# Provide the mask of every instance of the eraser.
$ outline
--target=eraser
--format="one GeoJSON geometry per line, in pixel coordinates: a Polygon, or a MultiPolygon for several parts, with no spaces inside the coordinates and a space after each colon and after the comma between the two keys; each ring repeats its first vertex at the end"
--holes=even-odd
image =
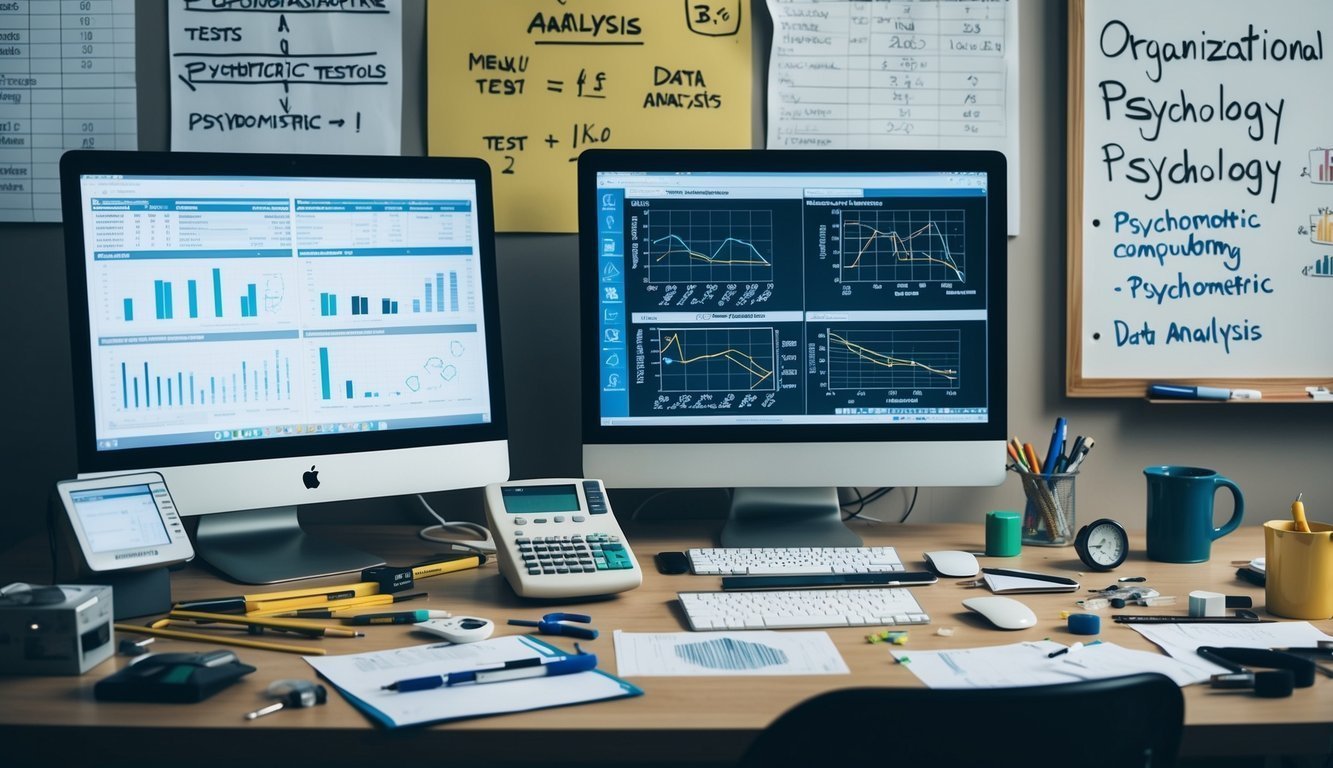
{"type": "Polygon", "coordinates": [[[413,587],[414,582],[413,569],[409,567],[399,567],[384,565],[365,569],[361,573],[361,580],[365,582],[374,582],[378,584],[381,593],[388,593],[399,592],[413,587]]]}
{"type": "Polygon", "coordinates": [[[1221,593],[1202,590],[1196,590],[1189,593],[1189,616],[1197,618],[1202,617],[1220,617],[1226,615],[1226,596],[1221,593]]]}
{"type": "Polygon", "coordinates": [[[1098,615],[1089,613],[1076,613],[1068,615],[1067,623],[1068,630],[1073,634],[1082,635],[1097,635],[1100,631],[1100,618],[1098,615]]]}

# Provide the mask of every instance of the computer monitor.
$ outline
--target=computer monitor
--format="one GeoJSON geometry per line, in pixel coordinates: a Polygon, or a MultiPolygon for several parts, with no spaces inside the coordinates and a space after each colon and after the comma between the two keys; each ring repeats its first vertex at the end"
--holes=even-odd
{"type": "Polygon", "coordinates": [[[195,547],[202,559],[240,582],[267,583],[357,570],[383,561],[301,532],[295,505],[472,487],[508,479],[509,467],[500,351],[490,174],[486,163],[472,159],[192,153],[70,152],[61,161],[72,343],[78,471],[83,476],[145,470],[161,471],[182,516],[199,516],[195,547]]]}
{"type": "Polygon", "coordinates": [[[734,487],[731,516],[721,534],[724,546],[856,545],[860,539],[841,523],[836,486],[992,486],[1004,481],[1006,415],[1005,164],[1002,154],[983,151],[763,151],[595,150],[579,159],[580,258],[584,471],[615,487],[734,487]]]}

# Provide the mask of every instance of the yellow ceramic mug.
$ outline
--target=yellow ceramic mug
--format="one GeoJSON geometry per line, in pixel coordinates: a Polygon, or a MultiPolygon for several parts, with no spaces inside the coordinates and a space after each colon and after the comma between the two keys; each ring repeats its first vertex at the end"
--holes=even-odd
{"type": "Polygon", "coordinates": [[[1265,522],[1266,589],[1266,611],[1285,618],[1321,620],[1333,617],[1333,525],[1309,522],[1310,533],[1296,531],[1294,523],[1288,519],[1265,522]]]}

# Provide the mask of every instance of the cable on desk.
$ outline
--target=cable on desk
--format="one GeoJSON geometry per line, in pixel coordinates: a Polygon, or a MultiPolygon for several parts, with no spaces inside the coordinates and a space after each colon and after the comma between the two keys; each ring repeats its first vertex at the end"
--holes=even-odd
{"type": "Polygon", "coordinates": [[[914,509],[919,493],[919,485],[913,489],[913,495],[908,507],[899,521],[900,524],[905,523],[914,509]]]}
{"type": "MultiPolygon", "coordinates": [[[[680,488],[668,488],[659,490],[651,494],[640,502],[631,512],[628,519],[631,522],[635,521],[642,510],[652,502],[664,495],[677,492],[697,490],[698,489],[680,488]]],[[[717,488],[716,490],[724,494],[727,498],[729,503],[732,494],[730,488],[717,488]]]]}
{"type": "MultiPolygon", "coordinates": [[[[889,493],[896,489],[896,487],[880,487],[866,494],[862,494],[859,488],[851,487],[851,491],[856,494],[856,498],[851,502],[841,505],[843,510],[849,513],[843,518],[844,522],[854,519],[862,519],[874,522],[883,522],[878,519],[863,515],[866,506],[879,500],[889,493]],[[854,505],[855,509],[848,509],[854,505]]],[[[913,488],[913,494],[908,507],[899,521],[900,524],[906,521],[914,509],[919,493],[919,486],[913,488]]]]}
{"type": "Polygon", "coordinates": [[[863,514],[866,506],[882,498],[896,488],[892,487],[880,487],[866,494],[862,494],[861,490],[856,486],[849,489],[857,496],[854,500],[842,505],[842,509],[849,513],[843,518],[844,522],[854,519],[861,519],[877,523],[884,521],[863,514]],[[850,509],[854,504],[856,509],[850,509]]]}
{"type": "Polygon", "coordinates": [[[478,523],[463,521],[449,522],[433,508],[421,493],[415,496],[422,506],[438,523],[421,529],[418,533],[419,538],[433,543],[446,544],[456,549],[487,554],[495,553],[496,549],[494,538],[487,527],[478,523]],[[465,539],[436,535],[437,533],[445,533],[454,531],[473,534],[480,537],[465,539]]]}

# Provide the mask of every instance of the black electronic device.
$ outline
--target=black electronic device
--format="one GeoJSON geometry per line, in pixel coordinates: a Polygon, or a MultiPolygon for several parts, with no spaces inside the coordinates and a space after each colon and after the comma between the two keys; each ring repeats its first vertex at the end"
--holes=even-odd
{"type": "Polygon", "coordinates": [[[57,581],[73,583],[108,584],[114,591],[115,620],[160,613],[171,608],[168,566],[193,560],[195,553],[163,476],[155,471],[63,481],[56,483],[51,532],[57,581]]]}
{"type": "Polygon", "coordinates": [[[240,662],[232,651],[217,650],[200,653],[175,653],[149,654],[138,657],[128,665],[95,685],[94,694],[97,699],[108,701],[171,702],[178,703],[196,702],[207,698],[244,676],[256,671],[255,667],[240,662]]]}
{"type": "Polygon", "coordinates": [[[1075,549],[1080,559],[1091,569],[1097,571],[1108,571],[1120,566],[1125,560],[1129,552],[1128,535],[1124,527],[1116,521],[1108,518],[1102,518],[1085,525],[1078,533],[1075,540],[1075,549]]]}
{"type": "Polygon", "coordinates": [[[664,551],[656,554],[654,560],[659,573],[670,575],[686,574],[690,572],[689,558],[684,552],[676,551],[664,551]]]}

